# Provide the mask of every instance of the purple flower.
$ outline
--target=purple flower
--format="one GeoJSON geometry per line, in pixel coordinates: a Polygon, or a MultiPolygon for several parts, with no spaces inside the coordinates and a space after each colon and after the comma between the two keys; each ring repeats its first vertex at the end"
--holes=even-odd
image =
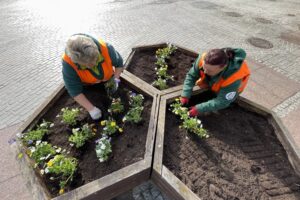
{"type": "Polygon", "coordinates": [[[34,142],[31,140],[30,140],[28,141],[28,145],[30,145],[34,142]]]}
{"type": "Polygon", "coordinates": [[[135,93],[131,91],[130,90],[130,95],[134,97],[135,95],[136,97],[136,93],[135,93]]]}

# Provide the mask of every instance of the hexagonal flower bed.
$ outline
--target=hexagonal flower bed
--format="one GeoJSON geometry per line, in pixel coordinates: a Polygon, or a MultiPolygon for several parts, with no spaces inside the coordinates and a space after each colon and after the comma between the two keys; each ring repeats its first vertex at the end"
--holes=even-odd
{"type": "Polygon", "coordinates": [[[37,112],[25,125],[20,137],[20,155],[23,170],[27,172],[27,177],[31,182],[37,199],[46,199],[55,197],[59,199],[70,199],[91,198],[110,199],[130,189],[144,181],[149,180],[157,113],[157,99],[155,94],[150,91],[144,92],[138,87],[123,79],[117,93],[111,95],[107,95],[104,84],[99,84],[94,86],[90,86],[85,89],[85,95],[96,106],[102,110],[102,119],[94,122],[89,116],[88,112],[82,109],[67,93],[64,88],[60,88],[51,102],[44,105],[37,112]]]}
{"type": "MultiPolygon", "coordinates": [[[[208,138],[202,138],[184,128],[183,120],[172,112],[172,108],[171,104],[174,103],[174,99],[180,97],[180,92],[163,96],[160,106],[157,137],[156,142],[153,178],[154,182],[174,199],[296,199],[300,199],[300,178],[295,172],[289,161],[289,158],[299,174],[299,157],[294,157],[293,150],[284,138],[286,135],[280,128],[270,112],[264,109],[260,109],[258,105],[250,103],[242,98],[239,98],[238,102],[226,109],[200,117],[198,123],[202,126],[209,136],[208,138]],[[283,142],[284,147],[278,139],[278,136],[283,142]],[[287,156],[285,148],[290,155],[287,156]]],[[[192,96],[190,104],[193,105],[196,103],[203,102],[213,97],[213,93],[205,92],[192,96]]]]}
{"type": "Polygon", "coordinates": [[[196,58],[197,58],[198,54],[190,50],[184,48],[177,45],[164,43],[162,44],[143,46],[134,48],[127,61],[127,69],[129,73],[134,75],[140,79],[156,88],[156,92],[160,94],[168,93],[170,91],[181,89],[186,74],[189,70],[196,58]]]}

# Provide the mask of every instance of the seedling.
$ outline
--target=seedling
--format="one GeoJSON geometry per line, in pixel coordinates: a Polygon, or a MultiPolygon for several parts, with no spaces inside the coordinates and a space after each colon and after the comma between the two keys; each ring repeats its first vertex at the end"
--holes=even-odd
{"type": "Polygon", "coordinates": [[[80,112],[81,111],[77,108],[70,109],[67,107],[68,108],[63,108],[61,109],[62,113],[62,121],[67,124],[70,125],[76,125],[76,121],[78,116],[80,112]]]}

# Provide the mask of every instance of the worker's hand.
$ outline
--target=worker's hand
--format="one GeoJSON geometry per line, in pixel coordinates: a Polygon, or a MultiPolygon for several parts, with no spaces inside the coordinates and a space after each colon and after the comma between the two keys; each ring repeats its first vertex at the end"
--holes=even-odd
{"type": "Polygon", "coordinates": [[[189,100],[187,97],[180,97],[180,102],[182,106],[184,106],[188,104],[189,100]]]}
{"type": "Polygon", "coordinates": [[[119,85],[121,81],[119,78],[114,78],[115,85],[114,92],[116,92],[118,90],[119,86],[119,85]]]}
{"type": "Polygon", "coordinates": [[[189,116],[191,117],[195,117],[199,115],[201,113],[197,110],[196,106],[193,106],[189,111],[189,116]]]}
{"type": "Polygon", "coordinates": [[[93,120],[97,120],[97,119],[101,118],[102,114],[101,110],[98,108],[94,106],[89,112],[90,115],[93,120]]]}

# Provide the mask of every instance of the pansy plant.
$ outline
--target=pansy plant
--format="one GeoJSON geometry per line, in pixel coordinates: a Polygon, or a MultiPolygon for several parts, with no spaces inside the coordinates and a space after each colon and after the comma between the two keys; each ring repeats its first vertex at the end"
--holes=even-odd
{"type": "Polygon", "coordinates": [[[104,126],[103,129],[103,134],[106,135],[112,135],[117,132],[117,131],[121,133],[122,131],[123,133],[123,128],[117,125],[116,121],[114,119],[110,118],[108,120],[104,120],[99,123],[103,126],[104,126]]]}
{"type": "Polygon", "coordinates": [[[180,117],[183,121],[182,126],[180,126],[180,128],[182,127],[188,131],[195,134],[200,137],[203,138],[207,138],[210,136],[206,133],[208,132],[204,129],[200,120],[196,118],[192,117],[190,117],[188,113],[188,109],[184,107],[182,107],[179,99],[176,99],[175,102],[170,105],[171,109],[170,110],[175,114],[180,116],[180,117]]]}
{"type": "Polygon", "coordinates": [[[62,114],[62,121],[67,124],[72,126],[76,125],[76,121],[78,116],[79,116],[80,111],[79,108],[72,108],[72,109],[67,107],[66,108],[62,108],[61,110],[62,114]]]}
{"type": "Polygon", "coordinates": [[[107,135],[103,135],[103,137],[97,140],[96,141],[96,145],[95,149],[97,157],[98,158],[100,162],[104,162],[104,161],[108,160],[109,156],[112,152],[111,137],[110,139],[107,135]]]}
{"type": "Polygon", "coordinates": [[[109,107],[108,112],[113,114],[122,113],[124,110],[124,106],[121,100],[121,98],[113,98],[112,101],[110,108],[109,107]]]}
{"type": "Polygon", "coordinates": [[[94,136],[92,129],[88,124],[84,124],[81,129],[79,128],[73,128],[72,131],[73,134],[69,137],[69,141],[75,144],[76,148],[79,148],[83,146],[87,140],[94,136]]]}

